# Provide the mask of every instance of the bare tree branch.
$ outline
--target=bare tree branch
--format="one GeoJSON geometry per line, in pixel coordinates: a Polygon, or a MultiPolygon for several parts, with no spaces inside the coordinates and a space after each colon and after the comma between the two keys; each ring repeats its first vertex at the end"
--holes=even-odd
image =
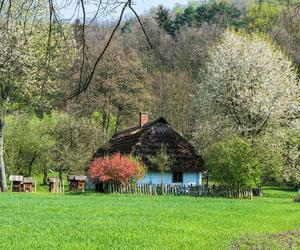
{"type": "Polygon", "coordinates": [[[129,7],[136,17],[140,25],[140,27],[141,27],[144,34],[151,49],[155,49],[154,48],[149,38],[143,25],[136,11],[132,8],[131,4],[129,4],[129,7]]]}
{"type": "Polygon", "coordinates": [[[114,36],[120,25],[123,18],[124,13],[127,7],[130,5],[131,1],[132,0],[128,0],[124,5],[123,7],[117,23],[112,32],[104,48],[98,57],[91,71],[84,84],[84,86],[79,89],[78,90],[77,92],[69,97],[71,99],[78,96],[79,95],[87,90],[92,80],[97,67],[100,61],[107,50],[114,36]]]}
{"type": "Polygon", "coordinates": [[[85,30],[86,18],[86,14],[85,10],[84,1],[82,0],[80,0],[81,5],[82,9],[83,18],[82,29],[82,61],[80,71],[79,85],[78,88],[81,89],[82,79],[84,66],[85,64],[85,49],[86,45],[85,36],[85,30]]]}

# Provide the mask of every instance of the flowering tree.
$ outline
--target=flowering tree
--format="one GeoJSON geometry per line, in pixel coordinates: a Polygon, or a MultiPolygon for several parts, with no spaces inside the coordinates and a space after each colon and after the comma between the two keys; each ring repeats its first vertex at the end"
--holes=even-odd
{"type": "Polygon", "coordinates": [[[89,171],[89,175],[93,180],[95,182],[107,182],[122,183],[126,183],[133,179],[137,179],[141,178],[144,174],[144,167],[141,162],[131,158],[127,156],[123,156],[122,157],[120,153],[116,153],[111,156],[106,156],[102,158],[98,158],[94,159],[90,166],[89,171]]]}
{"type": "Polygon", "coordinates": [[[195,138],[199,138],[199,142],[210,135],[222,133],[237,133],[246,137],[256,137],[266,131],[274,130],[293,119],[295,114],[299,108],[299,88],[296,71],[290,59],[272,43],[267,39],[255,34],[250,35],[239,33],[232,31],[226,31],[219,42],[209,52],[209,56],[205,72],[201,72],[198,88],[198,93],[195,97],[198,117],[198,129],[195,138]]]}

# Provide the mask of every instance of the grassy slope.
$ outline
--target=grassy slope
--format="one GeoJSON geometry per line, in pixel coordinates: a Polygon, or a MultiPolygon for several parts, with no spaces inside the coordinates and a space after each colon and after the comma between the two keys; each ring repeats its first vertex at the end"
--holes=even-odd
{"type": "Polygon", "coordinates": [[[33,249],[48,249],[52,248],[71,249],[146,249],[224,249],[230,245],[232,241],[246,235],[260,235],[266,233],[273,233],[300,228],[300,204],[292,201],[297,193],[277,190],[268,190],[265,197],[252,200],[233,200],[214,198],[175,197],[171,196],[159,197],[91,194],[78,195],[34,194],[18,194],[14,193],[0,194],[0,249],[14,248],[33,249]]]}

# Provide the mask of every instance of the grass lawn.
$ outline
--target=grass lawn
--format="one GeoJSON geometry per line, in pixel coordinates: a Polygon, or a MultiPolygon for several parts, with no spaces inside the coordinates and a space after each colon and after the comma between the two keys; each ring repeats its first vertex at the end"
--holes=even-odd
{"type": "MultiPolygon", "coordinates": [[[[0,193],[0,249],[144,249],[231,249],[233,243],[240,239],[249,239],[259,243],[261,239],[265,240],[268,236],[300,229],[300,203],[292,202],[296,195],[295,191],[267,189],[264,197],[251,200],[234,200],[219,198],[207,198],[164,196],[151,197],[147,196],[115,195],[107,195],[90,193],[61,195],[44,193],[0,193]]],[[[246,250],[248,243],[241,243],[246,250]]],[[[300,242],[297,235],[295,241],[300,242]]],[[[275,246],[279,247],[275,241],[275,246]]]]}

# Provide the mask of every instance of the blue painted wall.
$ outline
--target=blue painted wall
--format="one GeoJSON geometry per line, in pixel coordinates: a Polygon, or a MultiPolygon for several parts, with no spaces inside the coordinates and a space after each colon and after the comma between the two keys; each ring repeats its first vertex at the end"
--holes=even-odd
{"type": "MultiPolygon", "coordinates": [[[[181,183],[173,183],[172,180],[172,176],[173,176],[172,172],[167,172],[169,173],[165,173],[164,176],[163,183],[166,184],[176,184],[191,185],[189,184],[196,185],[201,185],[202,183],[202,173],[200,172],[184,172],[183,175],[183,182],[181,183]]],[[[138,181],[139,184],[161,184],[161,176],[160,172],[155,172],[149,171],[143,178],[138,181]]]]}

